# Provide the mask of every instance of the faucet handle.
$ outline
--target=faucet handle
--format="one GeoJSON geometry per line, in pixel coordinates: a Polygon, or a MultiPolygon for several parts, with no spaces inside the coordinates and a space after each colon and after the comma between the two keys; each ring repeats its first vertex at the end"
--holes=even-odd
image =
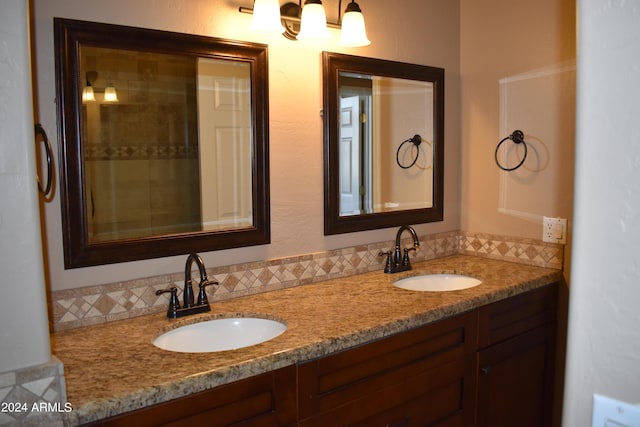
{"type": "Polygon", "coordinates": [[[210,285],[217,285],[220,283],[216,281],[204,280],[200,282],[199,287],[199,291],[196,305],[199,306],[203,305],[207,305],[209,304],[205,288],[210,285]]]}
{"type": "Polygon", "coordinates": [[[158,290],[154,293],[158,296],[164,293],[170,293],[169,305],[167,312],[167,317],[171,318],[175,318],[177,310],[180,309],[180,304],[177,295],[177,287],[173,286],[169,288],[161,290],[158,290]]]}
{"type": "Polygon", "coordinates": [[[409,253],[411,251],[416,251],[416,246],[409,248],[404,248],[404,252],[402,261],[402,265],[405,266],[410,266],[410,262],[409,253]]]}
{"type": "Polygon", "coordinates": [[[386,273],[391,273],[393,267],[393,263],[392,258],[393,258],[393,254],[391,250],[385,252],[381,251],[379,252],[378,256],[385,256],[386,254],[386,259],[384,271],[386,273]]]}

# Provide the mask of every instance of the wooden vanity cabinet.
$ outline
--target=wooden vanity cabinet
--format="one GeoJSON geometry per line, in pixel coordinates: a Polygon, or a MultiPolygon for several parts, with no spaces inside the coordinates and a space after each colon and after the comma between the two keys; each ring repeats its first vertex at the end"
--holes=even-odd
{"type": "Polygon", "coordinates": [[[547,427],[551,425],[552,412],[556,329],[557,283],[479,308],[478,313],[479,348],[477,362],[478,381],[477,418],[477,426],[496,427],[508,426],[527,427],[547,427]]]}
{"type": "Polygon", "coordinates": [[[163,403],[102,420],[88,425],[109,427],[124,426],[133,426],[137,427],[150,426],[192,427],[197,426],[220,427],[284,427],[296,425],[296,369],[294,365],[228,384],[163,403]]]}
{"type": "Polygon", "coordinates": [[[547,427],[551,424],[555,347],[557,283],[449,318],[314,360],[287,367],[171,401],[96,422],[91,426],[175,426],[314,427],[339,426],[362,427],[487,426],[547,427]]]}
{"type": "Polygon", "coordinates": [[[404,427],[433,425],[462,426],[473,425],[475,389],[476,312],[470,312],[322,358],[298,365],[299,427],[351,426],[393,426],[404,427]]]}

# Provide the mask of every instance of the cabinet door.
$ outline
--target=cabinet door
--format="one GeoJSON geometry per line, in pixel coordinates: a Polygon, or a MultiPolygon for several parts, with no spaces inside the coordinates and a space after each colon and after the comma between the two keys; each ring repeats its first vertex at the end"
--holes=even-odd
{"type": "Polygon", "coordinates": [[[298,373],[300,427],[349,426],[386,426],[421,427],[434,424],[463,426],[473,424],[475,387],[476,315],[472,312],[435,323],[320,359],[300,365],[298,373]]]}
{"type": "Polygon", "coordinates": [[[243,427],[272,427],[295,426],[296,420],[296,372],[295,365],[270,372],[181,398],[103,420],[89,425],[96,426],[133,426],[137,427],[150,426],[192,427],[197,426],[220,427],[224,426],[243,427]]]}
{"type": "Polygon", "coordinates": [[[489,427],[547,427],[551,425],[551,407],[552,403],[555,337],[553,324],[548,324],[486,349],[478,353],[478,380],[477,425],[489,427]]]}

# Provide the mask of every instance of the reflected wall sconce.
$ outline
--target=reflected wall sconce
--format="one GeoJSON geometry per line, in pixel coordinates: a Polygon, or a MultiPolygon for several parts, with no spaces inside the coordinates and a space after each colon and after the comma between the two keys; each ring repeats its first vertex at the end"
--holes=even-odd
{"type": "Polygon", "coordinates": [[[341,29],[341,35],[338,44],[347,47],[357,47],[366,46],[371,43],[366,34],[365,24],[362,12],[358,4],[353,0],[347,5],[345,12],[341,16],[342,0],[338,1],[338,23],[327,22],[324,8],[321,0],[305,0],[304,4],[299,0],[298,4],[289,1],[280,7],[278,0],[254,0],[254,9],[242,7],[238,8],[241,13],[248,13],[254,15],[249,29],[256,31],[265,31],[282,33],[288,40],[317,39],[325,39],[329,36],[327,27],[341,29]]]}
{"type": "Polygon", "coordinates": [[[95,94],[96,93],[104,92],[103,102],[118,102],[117,93],[115,88],[110,80],[107,80],[107,86],[103,89],[97,87],[96,88],[94,84],[97,79],[98,75],[97,71],[88,71],[85,76],[86,85],[83,89],[82,94],[82,101],[83,103],[96,101],[95,94]]]}
{"type": "Polygon", "coordinates": [[[104,101],[107,102],[118,102],[117,94],[116,90],[111,81],[108,81],[104,91],[104,101]]]}
{"type": "Polygon", "coordinates": [[[93,86],[92,86],[97,78],[97,72],[93,71],[86,72],[86,85],[83,89],[82,96],[82,101],[87,102],[96,101],[95,96],[93,86]]]}

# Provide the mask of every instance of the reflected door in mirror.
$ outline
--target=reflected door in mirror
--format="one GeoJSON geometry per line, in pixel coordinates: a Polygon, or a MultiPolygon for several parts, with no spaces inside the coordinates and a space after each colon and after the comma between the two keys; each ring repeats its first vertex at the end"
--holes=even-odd
{"type": "Polygon", "coordinates": [[[347,215],[360,214],[364,209],[364,199],[366,195],[360,193],[364,189],[363,182],[365,178],[361,166],[362,162],[366,160],[364,156],[361,155],[360,108],[358,95],[349,97],[341,98],[340,103],[340,137],[339,141],[340,147],[340,215],[347,215]]]}
{"type": "Polygon", "coordinates": [[[252,225],[251,171],[251,126],[250,69],[248,64],[236,63],[228,61],[198,58],[198,111],[201,146],[200,161],[200,189],[202,204],[202,224],[204,229],[211,230],[247,227],[252,225]]]}

